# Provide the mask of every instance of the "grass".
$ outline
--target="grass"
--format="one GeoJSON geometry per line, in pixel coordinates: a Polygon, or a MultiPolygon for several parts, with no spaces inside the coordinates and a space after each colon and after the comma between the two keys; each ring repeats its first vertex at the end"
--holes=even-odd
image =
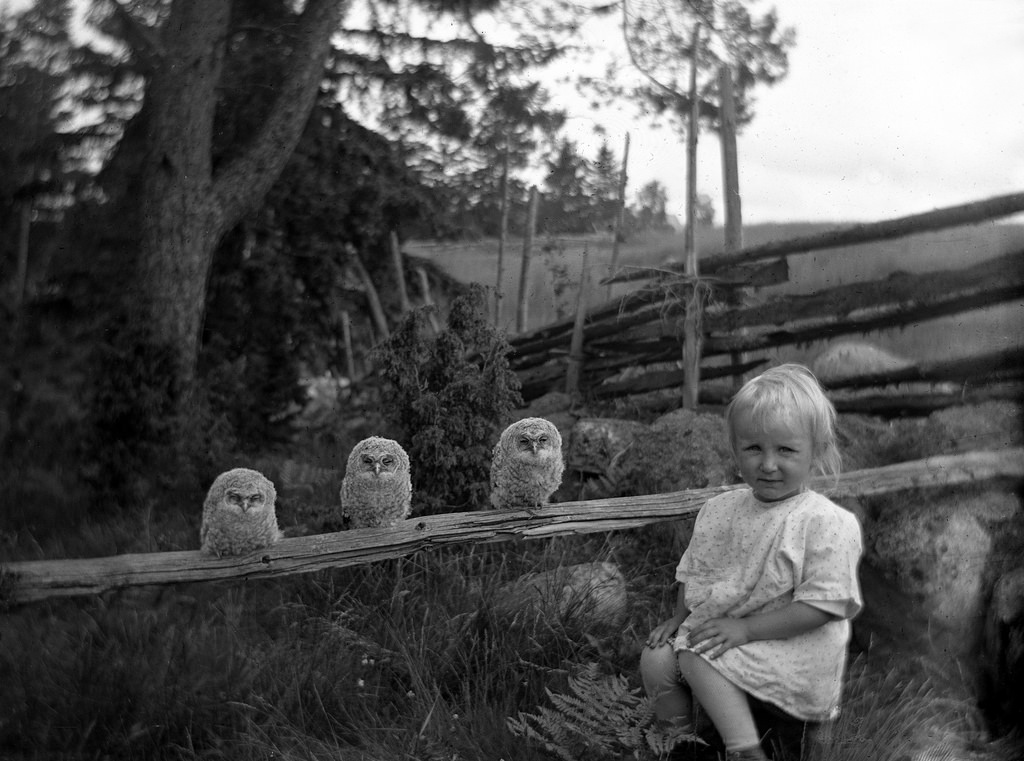
{"type": "MultiPolygon", "coordinates": [[[[667,535],[653,528],[602,536],[438,550],[356,568],[254,583],[181,585],[39,604],[8,612],[0,621],[0,756],[22,759],[421,759],[518,761],[546,757],[541,747],[510,732],[506,719],[550,704],[548,692],[562,693],[583,664],[594,663],[602,675],[624,675],[635,688],[639,640],[669,607],[667,583],[676,560],[667,535]],[[491,607],[503,584],[533,570],[611,559],[626,573],[632,601],[628,624],[619,630],[584,627],[574,612],[527,617],[501,616],[491,607]]],[[[973,709],[962,701],[940,698],[924,683],[913,683],[895,671],[870,673],[855,661],[844,716],[825,751],[809,761],[905,758],[926,715],[944,726],[974,727],[973,709]]],[[[998,760],[991,754],[971,758],[998,760]]]]}
{"type": "Polygon", "coordinates": [[[344,571],[239,585],[197,585],[110,594],[94,599],[48,603],[9,612],[0,623],[3,651],[0,657],[0,755],[24,758],[335,758],[356,752],[379,758],[531,758],[530,753],[505,728],[505,718],[544,699],[544,687],[557,686],[576,662],[599,659],[610,668],[630,671],[634,654],[623,632],[584,631],[571,616],[514,622],[492,612],[489,605],[500,584],[528,571],[612,554],[611,545],[596,539],[503,548],[471,548],[456,552],[441,551],[344,571]]]}

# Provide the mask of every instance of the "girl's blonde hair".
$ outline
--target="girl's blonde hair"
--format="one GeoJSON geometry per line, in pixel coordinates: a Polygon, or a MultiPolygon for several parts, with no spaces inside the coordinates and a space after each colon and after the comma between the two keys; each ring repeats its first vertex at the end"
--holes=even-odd
{"type": "Polygon", "coordinates": [[[731,400],[725,413],[731,447],[735,452],[734,418],[739,410],[748,411],[760,425],[783,416],[790,416],[807,424],[814,447],[813,457],[814,467],[819,473],[836,481],[841,470],[841,458],[836,439],[836,411],[813,373],[803,365],[788,363],[770,369],[744,384],[731,400]]]}

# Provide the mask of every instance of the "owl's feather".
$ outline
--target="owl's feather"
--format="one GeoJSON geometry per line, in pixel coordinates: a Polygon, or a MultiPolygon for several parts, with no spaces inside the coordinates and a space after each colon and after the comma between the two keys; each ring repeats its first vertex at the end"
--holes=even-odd
{"type": "Polygon", "coordinates": [[[560,486],[564,469],[561,437],[557,428],[546,419],[531,417],[516,422],[507,427],[494,447],[490,473],[491,505],[498,509],[510,509],[539,506],[547,503],[552,495],[560,486]]]}
{"type": "Polygon", "coordinates": [[[410,515],[412,490],[409,458],[402,446],[394,440],[374,436],[363,440],[354,447],[348,458],[345,476],[340,490],[341,512],[343,517],[348,519],[350,528],[393,526],[410,515]]]}
{"type": "Polygon", "coordinates": [[[237,468],[221,474],[214,480],[204,502],[200,533],[201,551],[218,557],[244,554],[271,546],[283,537],[276,520],[276,491],[272,482],[256,470],[237,468]]]}

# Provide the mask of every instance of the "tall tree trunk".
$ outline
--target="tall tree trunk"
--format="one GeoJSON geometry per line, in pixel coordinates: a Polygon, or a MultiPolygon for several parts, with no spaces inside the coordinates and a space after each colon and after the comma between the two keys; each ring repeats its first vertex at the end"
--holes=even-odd
{"type": "Polygon", "coordinates": [[[214,117],[231,17],[231,0],[175,0],[160,35],[159,57],[152,70],[146,90],[146,128],[138,194],[127,202],[137,204],[139,224],[138,292],[143,320],[147,321],[155,339],[172,347],[177,360],[179,380],[187,387],[194,378],[210,268],[214,251],[221,238],[248,210],[260,202],[280,174],[300,136],[316,97],[331,34],[338,25],[344,4],[335,0],[309,0],[297,20],[292,57],[273,107],[244,152],[214,171],[212,154],[214,117]]]}

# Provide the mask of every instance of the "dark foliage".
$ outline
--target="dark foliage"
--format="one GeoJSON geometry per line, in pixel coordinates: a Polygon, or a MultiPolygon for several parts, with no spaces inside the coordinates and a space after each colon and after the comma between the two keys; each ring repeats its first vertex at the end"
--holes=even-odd
{"type": "Polygon", "coordinates": [[[436,336],[429,336],[423,309],[412,312],[374,354],[380,373],[386,384],[384,409],[391,420],[405,432],[404,444],[410,456],[414,493],[414,509],[427,514],[479,508],[485,504],[489,490],[489,468],[492,447],[509,419],[513,409],[521,404],[518,380],[508,364],[509,346],[503,335],[487,323],[485,291],[475,285],[468,294],[453,300],[446,329],[436,336]]]}

